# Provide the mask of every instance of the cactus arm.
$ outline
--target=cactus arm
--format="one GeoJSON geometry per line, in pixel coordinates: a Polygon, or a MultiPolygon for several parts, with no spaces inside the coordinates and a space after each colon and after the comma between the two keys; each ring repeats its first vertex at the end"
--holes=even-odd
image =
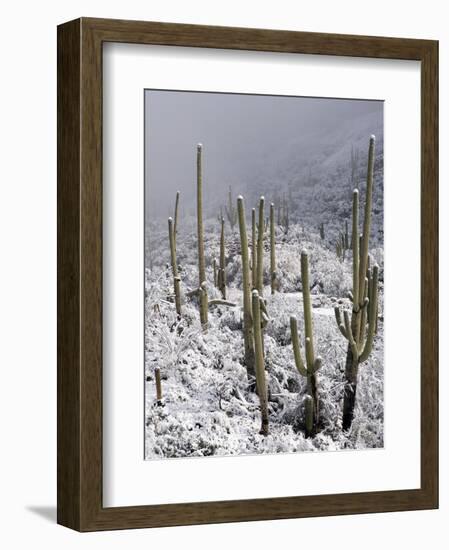
{"type": "Polygon", "coordinates": [[[369,242],[371,222],[372,194],[374,169],[375,138],[374,134],[370,138],[368,159],[366,192],[363,229],[362,245],[360,255],[359,286],[359,298],[364,297],[364,288],[368,257],[369,242]]]}
{"type": "Polygon", "coordinates": [[[337,324],[338,327],[342,335],[347,339],[348,339],[348,335],[347,335],[345,327],[342,321],[341,316],[340,310],[338,307],[334,307],[334,311],[337,324]]]}
{"type": "Polygon", "coordinates": [[[359,357],[359,362],[363,362],[367,360],[372,350],[374,337],[376,332],[377,309],[378,289],[378,267],[376,264],[373,268],[372,296],[371,309],[368,322],[368,326],[367,337],[364,348],[359,357]]]}
{"type": "Polygon", "coordinates": [[[261,324],[259,294],[257,290],[253,290],[252,295],[252,309],[253,323],[254,341],[255,355],[256,377],[257,389],[260,401],[262,417],[262,421],[261,434],[266,435],[268,434],[268,414],[267,391],[263,353],[262,335],[261,324]]]}
{"type": "Polygon", "coordinates": [[[346,311],[344,311],[344,318],[345,332],[346,332],[349,343],[350,344],[354,362],[358,361],[359,354],[359,350],[358,349],[357,344],[354,338],[351,326],[351,322],[349,317],[349,313],[346,311]]]}
{"type": "Polygon", "coordinates": [[[208,301],[208,307],[217,306],[221,305],[222,306],[233,307],[237,307],[237,304],[233,302],[227,300],[221,299],[212,299],[208,301]]]}
{"type": "Polygon", "coordinates": [[[257,289],[260,295],[263,296],[263,250],[264,228],[264,197],[262,196],[259,201],[259,222],[258,231],[257,254],[257,289]]]}
{"type": "Polygon", "coordinates": [[[198,251],[199,282],[199,287],[206,279],[205,267],[204,244],[203,219],[203,209],[202,186],[202,144],[197,144],[197,229],[198,251]]]}
{"type": "Polygon", "coordinates": [[[308,373],[301,356],[300,345],[297,326],[297,322],[296,317],[292,316],[290,319],[291,335],[292,344],[295,362],[295,364],[299,372],[302,376],[307,377],[308,373]]]}
{"type": "Polygon", "coordinates": [[[349,300],[353,303],[354,302],[354,298],[352,292],[350,291],[349,290],[347,296],[349,300]]]}

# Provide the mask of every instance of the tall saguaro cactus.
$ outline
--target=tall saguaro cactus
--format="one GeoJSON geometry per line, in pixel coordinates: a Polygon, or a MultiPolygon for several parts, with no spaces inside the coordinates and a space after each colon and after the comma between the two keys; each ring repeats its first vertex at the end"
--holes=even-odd
{"type": "Polygon", "coordinates": [[[274,294],[276,289],[277,284],[276,275],[276,268],[275,245],[275,222],[274,215],[275,217],[274,209],[275,207],[273,202],[270,205],[270,276],[271,290],[271,294],[274,294]]]}
{"type": "Polygon", "coordinates": [[[296,317],[292,316],[290,320],[291,334],[293,348],[296,367],[301,375],[307,378],[307,396],[305,402],[306,432],[307,437],[313,434],[316,430],[319,420],[319,405],[318,384],[316,375],[317,371],[321,368],[322,360],[319,356],[315,358],[314,347],[312,310],[311,303],[308,262],[308,253],[304,250],[301,254],[301,273],[302,285],[305,338],[305,363],[302,359],[296,317]]]}
{"type": "Polygon", "coordinates": [[[253,290],[252,295],[252,312],[254,336],[255,364],[257,391],[259,397],[261,410],[261,428],[260,433],[266,436],[269,432],[268,403],[268,395],[265,372],[263,347],[261,310],[260,309],[261,301],[257,290],[253,290]]]}
{"type": "Polygon", "coordinates": [[[225,237],[224,218],[222,218],[221,221],[220,249],[220,260],[218,274],[218,287],[221,293],[224,300],[226,300],[226,267],[225,244],[225,237]]]}
{"type": "Polygon", "coordinates": [[[252,287],[253,289],[257,287],[257,248],[256,225],[256,209],[252,207],[252,222],[251,245],[251,254],[252,252],[251,261],[252,287]]]}
{"type": "Polygon", "coordinates": [[[197,146],[197,230],[198,254],[199,288],[201,284],[206,281],[204,245],[203,215],[202,177],[202,145],[200,142],[197,146]]]}
{"type": "Polygon", "coordinates": [[[261,196],[259,202],[259,216],[258,229],[257,252],[257,270],[256,287],[258,291],[260,296],[263,297],[263,256],[264,250],[263,246],[264,242],[264,198],[265,197],[261,196]]]}
{"type": "Polygon", "coordinates": [[[249,376],[253,377],[255,373],[254,362],[253,330],[252,325],[251,284],[249,264],[249,258],[247,232],[246,225],[244,199],[240,195],[237,199],[237,206],[240,235],[243,288],[243,326],[245,357],[245,364],[249,376]]]}
{"type": "Polygon", "coordinates": [[[363,232],[360,239],[358,234],[359,228],[358,214],[359,210],[359,192],[356,188],[353,192],[352,221],[353,277],[352,292],[349,296],[353,304],[351,318],[348,311],[343,312],[343,323],[340,309],[336,306],[335,311],[336,322],[341,333],[348,341],[348,346],[345,371],[346,380],[344,393],[343,414],[343,430],[349,430],[352,424],[356,399],[358,373],[359,365],[368,359],[372,350],[377,323],[378,281],[378,266],[369,267],[369,244],[371,220],[372,196],[374,173],[375,136],[371,136],[369,146],[366,193],[363,226],[363,232]]]}

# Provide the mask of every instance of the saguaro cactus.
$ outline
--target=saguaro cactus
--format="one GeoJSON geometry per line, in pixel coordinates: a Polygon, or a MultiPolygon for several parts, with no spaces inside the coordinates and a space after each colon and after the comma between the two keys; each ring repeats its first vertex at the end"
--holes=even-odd
{"type": "Polygon", "coordinates": [[[225,245],[224,220],[222,217],[221,224],[220,247],[220,261],[218,273],[218,287],[222,295],[222,299],[226,300],[226,268],[225,245]]]}
{"type": "Polygon", "coordinates": [[[252,287],[253,289],[257,287],[257,257],[256,224],[256,209],[252,207],[252,223],[251,246],[251,251],[252,255],[251,260],[252,287]]]}
{"type": "Polygon", "coordinates": [[[253,290],[252,295],[252,312],[254,336],[255,364],[257,391],[260,400],[261,416],[261,428],[260,433],[265,436],[268,435],[269,429],[268,406],[268,395],[265,372],[263,348],[262,331],[261,325],[262,323],[260,307],[260,298],[257,290],[253,290]]]}
{"type": "Polygon", "coordinates": [[[199,288],[206,279],[205,265],[204,246],[203,215],[203,210],[202,205],[203,201],[202,194],[202,145],[200,142],[197,146],[197,230],[198,254],[199,288]]]}
{"type": "Polygon", "coordinates": [[[348,341],[348,348],[346,360],[345,374],[346,380],[344,393],[343,416],[343,429],[347,430],[351,427],[354,415],[359,365],[367,360],[372,350],[377,321],[378,283],[378,266],[374,265],[372,269],[369,268],[369,246],[374,165],[375,137],[371,135],[369,147],[366,194],[364,213],[363,233],[359,240],[358,229],[359,193],[356,188],[353,192],[352,223],[353,273],[353,288],[349,296],[353,304],[351,319],[347,310],[343,314],[343,323],[340,309],[336,306],[335,311],[336,322],[341,333],[348,341]]]}
{"type": "Polygon", "coordinates": [[[213,259],[213,270],[214,286],[218,288],[219,288],[218,276],[218,272],[217,261],[215,257],[213,259]]]}
{"type": "Polygon", "coordinates": [[[320,226],[319,230],[320,232],[320,236],[321,240],[324,240],[325,238],[325,234],[324,223],[321,223],[320,226]]]}
{"type": "Polygon", "coordinates": [[[276,271],[275,245],[275,231],[274,208],[274,203],[271,203],[270,206],[270,276],[271,290],[271,294],[274,294],[277,286],[276,271]]]}
{"type": "Polygon", "coordinates": [[[243,325],[245,356],[245,364],[247,369],[248,375],[252,377],[255,373],[254,362],[254,355],[253,336],[251,307],[251,282],[250,278],[248,245],[244,201],[243,196],[237,197],[237,205],[239,225],[240,234],[243,288],[243,325]]]}
{"type": "Polygon", "coordinates": [[[290,320],[291,334],[293,348],[296,367],[301,375],[307,377],[307,393],[312,400],[312,407],[305,401],[306,423],[306,435],[309,436],[315,432],[319,421],[319,403],[318,384],[316,375],[317,371],[321,368],[322,360],[319,356],[315,358],[313,335],[313,325],[308,264],[308,253],[304,250],[301,254],[301,271],[304,319],[305,337],[305,363],[302,359],[296,317],[292,316],[290,320]],[[312,419],[309,418],[312,413],[312,419]]]}
{"type": "Polygon", "coordinates": [[[233,187],[229,186],[228,197],[228,205],[225,205],[225,207],[226,215],[230,224],[231,228],[232,231],[237,222],[237,210],[234,206],[233,200],[232,197],[232,188],[233,187]]]}
{"type": "Polygon", "coordinates": [[[174,238],[175,250],[176,248],[177,241],[178,227],[178,215],[179,205],[180,191],[177,191],[176,196],[175,202],[174,217],[174,238]]]}
{"type": "Polygon", "coordinates": [[[260,296],[263,297],[263,258],[264,250],[263,246],[264,242],[264,197],[262,196],[259,201],[259,216],[258,229],[257,252],[257,272],[256,287],[258,291],[260,296]]]}
{"type": "Polygon", "coordinates": [[[170,247],[171,261],[174,284],[175,303],[176,311],[179,316],[181,315],[181,307],[180,284],[180,279],[178,275],[178,271],[176,250],[175,233],[173,224],[173,220],[170,216],[168,219],[168,226],[170,247]]]}
{"type": "Polygon", "coordinates": [[[176,277],[178,276],[178,272],[176,252],[175,236],[173,220],[170,216],[168,219],[169,243],[170,247],[171,264],[172,268],[173,276],[176,277]]]}

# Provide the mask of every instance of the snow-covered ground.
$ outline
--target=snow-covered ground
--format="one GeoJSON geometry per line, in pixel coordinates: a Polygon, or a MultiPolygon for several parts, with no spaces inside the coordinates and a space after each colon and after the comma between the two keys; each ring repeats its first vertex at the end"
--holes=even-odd
{"type": "MultiPolygon", "coordinates": [[[[333,312],[334,305],[351,308],[346,296],[351,287],[352,261],[350,251],[343,262],[337,258],[334,248],[317,234],[317,228],[304,228],[302,224],[291,225],[287,234],[278,227],[276,238],[277,271],[281,290],[272,297],[267,285],[264,294],[270,319],[264,334],[265,362],[269,392],[270,435],[260,436],[260,414],[258,397],[248,386],[246,370],[243,364],[242,302],[239,234],[226,226],[228,299],[236,303],[236,307],[215,306],[209,309],[209,326],[206,333],[201,329],[196,298],[186,298],[186,292],[198,287],[195,220],[185,220],[179,230],[177,246],[183,297],[182,318],[178,321],[171,296],[173,292],[166,224],[149,226],[152,254],[146,270],[146,348],[145,369],[146,459],[163,458],[372,448],[383,447],[383,283],[380,287],[378,332],[370,359],[360,367],[356,414],[351,431],[346,434],[341,431],[341,416],[347,343],[338,330],[333,312]],[[321,422],[319,432],[312,438],[305,438],[302,400],[306,391],[306,381],[296,369],[292,350],[289,319],[292,314],[298,318],[299,330],[303,333],[303,317],[300,269],[300,252],[304,247],[309,251],[310,283],[318,282],[312,290],[315,352],[323,358],[323,368],[318,372],[321,422]],[[155,367],[161,370],[163,398],[161,406],[156,403],[155,367]]],[[[220,297],[213,285],[212,259],[219,256],[219,222],[210,218],[205,225],[205,245],[209,298],[220,297]]],[[[382,248],[370,250],[383,271],[382,248]]],[[[269,281],[267,248],[265,254],[265,284],[269,281]]]]}

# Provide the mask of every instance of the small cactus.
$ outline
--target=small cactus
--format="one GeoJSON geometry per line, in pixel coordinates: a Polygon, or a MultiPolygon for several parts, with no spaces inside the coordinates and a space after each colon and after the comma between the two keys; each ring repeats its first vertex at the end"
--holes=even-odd
{"type": "Polygon", "coordinates": [[[226,215],[230,224],[231,228],[231,230],[233,230],[235,225],[236,225],[238,216],[237,211],[238,210],[234,207],[232,195],[232,188],[233,187],[229,186],[228,197],[228,205],[225,205],[225,207],[226,215]]]}
{"type": "Polygon", "coordinates": [[[319,228],[321,241],[325,239],[325,234],[324,223],[322,222],[319,228]]]}

